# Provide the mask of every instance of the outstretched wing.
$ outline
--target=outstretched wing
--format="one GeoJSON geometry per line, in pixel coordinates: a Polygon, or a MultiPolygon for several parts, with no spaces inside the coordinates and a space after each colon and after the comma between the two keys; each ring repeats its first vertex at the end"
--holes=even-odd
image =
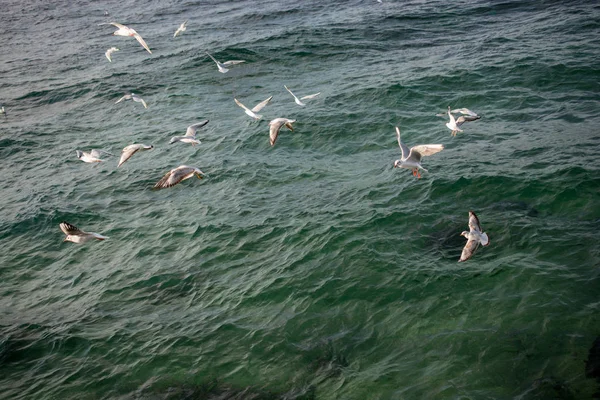
{"type": "Polygon", "coordinates": [[[137,144],[133,144],[135,145],[130,145],[124,148],[121,155],[120,160],[117,167],[119,167],[136,153],[141,147],[141,145],[137,144]]]}
{"type": "Polygon", "coordinates": [[[151,55],[152,53],[148,46],[142,37],[136,32],[134,35],[135,38],[151,55]]]}
{"type": "Polygon", "coordinates": [[[469,239],[464,247],[460,257],[459,262],[463,262],[467,260],[473,255],[479,244],[479,241],[475,239],[469,239]]]}
{"type": "Polygon", "coordinates": [[[401,150],[402,155],[402,159],[405,159],[409,157],[410,153],[410,149],[405,145],[401,142],[400,132],[399,127],[396,127],[397,139],[399,146],[401,150]]]}
{"type": "Polygon", "coordinates": [[[124,25],[120,24],[121,23],[111,22],[110,24],[120,29],[130,29],[124,25]]]}
{"type": "Polygon", "coordinates": [[[73,225],[67,222],[64,221],[59,224],[61,230],[67,235],[83,235],[86,233],[73,225]]]}
{"type": "Polygon", "coordinates": [[[310,99],[317,97],[319,94],[320,96],[320,92],[314,94],[308,95],[301,97],[301,100],[310,99]]]}
{"type": "Polygon", "coordinates": [[[470,231],[475,231],[482,232],[479,220],[475,213],[473,211],[469,211],[469,225],[470,231]]]}
{"type": "Polygon", "coordinates": [[[421,154],[421,156],[429,156],[439,152],[445,148],[442,144],[427,144],[425,145],[418,145],[411,148],[412,153],[413,152],[417,152],[421,154]]]}
{"type": "Polygon", "coordinates": [[[209,121],[210,120],[205,120],[200,122],[189,126],[186,131],[186,135],[184,136],[195,136],[196,134],[197,129],[202,127],[206,125],[209,121]]]}
{"type": "MultiPolygon", "coordinates": [[[[273,96],[272,96],[257,104],[251,111],[253,112],[257,112],[259,111],[267,105],[271,100],[273,96]]],[[[237,104],[237,99],[236,102],[237,104]]],[[[245,108],[244,106],[243,108],[245,108]]]]}
{"type": "Polygon", "coordinates": [[[228,66],[234,65],[238,64],[243,63],[246,61],[244,60],[230,60],[225,62],[224,61],[223,65],[228,66]]]}

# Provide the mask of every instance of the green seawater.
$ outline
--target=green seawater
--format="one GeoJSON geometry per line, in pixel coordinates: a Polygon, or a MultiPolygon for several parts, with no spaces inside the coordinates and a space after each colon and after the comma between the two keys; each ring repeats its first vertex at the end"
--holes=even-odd
{"type": "Polygon", "coordinates": [[[8,0],[0,13],[0,101],[7,113],[0,116],[0,307],[0,398],[15,399],[591,399],[600,389],[592,367],[600,362],[592,346],[600,332],[600,130],[599,5],[592,1],[384,1],[284,2],[279,1],[95,2],[24,2],[8,0]],[[443,144],[445,150],[424,159],[421,180],[392,163],[401,157],[394,127],[399,126],[406,145],[443,144]],[[470,209],[476,212],[491,244],[459,264],[470,209]],[[190,179],[164,191],[151,188],[167,171],[180,165],[196,165],[209,176],[190,179]],[[482,116],[452,138],[442,113],[448,108],[468,107],[482,116]],[[111,237],[107,241],[78,244],[63,242],[60,221],[111,237]],[[150,55],[132,38],[112,36],[114,21],[135,28],[153,50],[150,55]],[[293,132],[283,129],[274,147],[270,147],[268,121],[280,117],[295,119],[293,132]],[[168,142],[202,119],[211,121],[198,132],[199,146],[168,142]],[[121,149],[134,142],[155,145],[152,151],[139,152],[117,169],[121,149]],[[89,164],[77,160],[75,150],[109,150],[105,163],[89,164]],[[258,123],[247,116],[233,98],[250,107],[273,95],[258,123]],[[222,75],[205,52],[220,60],[246,60],[222,75]],[[284,85],[300,96],[322,92],[303,107],[296,105],[284,85]],[[141,95],[149,107],[130,101],[114,104],[125,92],[141,95]],[[187,18],[187,31],[173,39],[174,30],[187,18]],[[103,52],[118,46],[109,64],[103,52]]]}

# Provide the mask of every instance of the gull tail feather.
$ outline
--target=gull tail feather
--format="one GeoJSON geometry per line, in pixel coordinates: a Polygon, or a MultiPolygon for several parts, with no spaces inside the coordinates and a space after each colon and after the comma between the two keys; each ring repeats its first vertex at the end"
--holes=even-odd
{"type": "Polygon", "coordinates": [[[482,233],[481,236],[481,240],[480,240],[482,245],[485,246],[489,245],[490,243],[488,236],[486,233],[482,233]]]}

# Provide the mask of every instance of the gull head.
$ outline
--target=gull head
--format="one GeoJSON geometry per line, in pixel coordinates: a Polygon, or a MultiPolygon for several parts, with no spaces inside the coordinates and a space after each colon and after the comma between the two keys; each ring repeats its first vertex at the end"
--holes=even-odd
{"type": "Polygon", "coordinates": [[[181,140],[180,139],[179,137],[172,137],[170,141],[170,144],[172,144],[181,140]]]}
{"type": "Polygon", "coordinates": [[[469,233],[470,232],[465,231],[461,232],[460,236],[463,236],[468,239],[469,237],[469,233]]]}
{"type": "Polygon", "coordinates": [[[402,160],[398,159],[399,160],[395,160],[394,165],[393,167],[395,168],[402,167],[402,160]]]}

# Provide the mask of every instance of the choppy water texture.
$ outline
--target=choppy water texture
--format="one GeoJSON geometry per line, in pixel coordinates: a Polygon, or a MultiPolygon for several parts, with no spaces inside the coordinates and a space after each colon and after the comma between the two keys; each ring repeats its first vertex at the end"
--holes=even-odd
{"type": "Polygon", "coordinates": [[[599,333],[600,286],[599,51],[600,6],[595,1],[385,1],[378,1],[87,2],[7,0],[0,15],[0,97],[8,116],[0,116],[0,168],[3,179],[0,200],[0,393],[7,399],[162,399],[166,398],[307,399],[504,399],[591,398],[599,389],[591,368],[590,349],[599,333]],[[428,172],[418,181],[408,170],[391,168],[399,153],[393,126],[400,126],[406,144],[443,143],[446,150],[423,160],[428,172]],[[492,243],[465,263],[456,263],[466,239],[458,236],[467,226],[469,208],[476,211],[492,243]],[[118,156],[96,166],[77,161],[74,150],[104,149],[115,154],[134,141],[155,145],[155,150],[137,154],[117,170],[118,156]],[[181,164],[196,165],[209,175],[159,192],[151,188],[167,171],[181,164]],[[449,106],[471,108],[483,117],[453,138],[439,116],[449,106]],[[58,224],[63,220],[111,239],[82,245],[64,242],[58,224]],[[269,146],[267,121],[278,116],[297,119],[294,132],[284,131],[274,147],[269,146]],[[170,137],[183,134],[187,126],[204,118],[211,122],[198,133],[202,145],[168,144],[170,137]],[[154,52],[150,56],[133,38],[113,37],[112,20],[136,28],[154,52]],[[233,101],[234,96],[249,107],[272,95],[263,121],[253,122],[233,101]],[[222,61],[241,58],[247,62],[222,75],[204,51],[222,61]],[[323,92],[302,109],[283,88],[285,84],[299,95],[323,92]],[[149,105],[114,101],[130,90],[144,98],[149,105]],[[188,18],[188,30],[173,40],[174,30],[188,18]],[[103,53],[113,45],[119,48],[110,64],[103,53]]]}

